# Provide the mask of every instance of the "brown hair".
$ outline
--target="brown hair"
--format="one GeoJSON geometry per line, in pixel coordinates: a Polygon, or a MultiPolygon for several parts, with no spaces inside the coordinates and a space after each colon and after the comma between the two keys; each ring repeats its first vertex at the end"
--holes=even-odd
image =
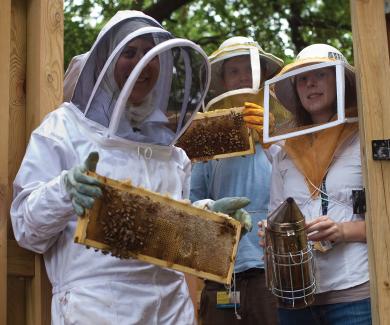
{"type": "MultiPolygon", "coordinates": [[[[357,106],[356,90],[356,86],[354,78],[349,77],[346,73],[345,78],[345,109],[349,108],[353,108],[357,106]]],[[[298,93],[296,89],[296,85],[292,88],[294,89],[296,97],[300,103],[296,109],[295,116],[295,121],[298,126],[304,126],[313,123],[310,115],[302,105],[299,98],[298,93]]],[[[335,105],[333,110],[336,115],[337,109],[337,105],[335,105]]]]}

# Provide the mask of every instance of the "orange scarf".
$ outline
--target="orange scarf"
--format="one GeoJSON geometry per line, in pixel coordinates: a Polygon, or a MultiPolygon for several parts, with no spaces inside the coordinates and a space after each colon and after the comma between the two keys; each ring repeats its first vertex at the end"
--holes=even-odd
{"type": "Polygon", "coordinates": [[[346,123],[314,133],[308,134],[293,138],[287,139],[284,145],[284,149],[289,157],[298,169],[304,176],[307,185],[312,198],[316,198],[319,194],[318,188],[320,188],[322,182],[333,160],[336,150],[340,147],[358,131],[358,123],[346,123]]]}

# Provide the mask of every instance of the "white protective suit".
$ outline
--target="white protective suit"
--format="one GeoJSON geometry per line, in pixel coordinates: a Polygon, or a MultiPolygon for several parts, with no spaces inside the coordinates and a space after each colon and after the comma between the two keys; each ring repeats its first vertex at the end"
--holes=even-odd
{"type": "MultiPolygon", "coordinates": [[[[117,38],[118,26],[132,26],[133,21],[141,22],[141,27],[152,26],[155,32],[171,38],[170,34],[162,29],[156,21],[140,12],[126,11],[115,15],[87,55],[70,102],[66,102],[47,116],[39,127],[33,132],[22,164],[14,183],[14,200],[10,209],[15,237],[20,246],[44,255],[47,272],[53,287],[52,314],[52,324],[144,324],[194,324],[193,308],[183,274],[178,272],[135,260],[123,260],[88,249],[73,242],[77,218],[64,184],[64,176],[71,167],[82,164],[90,152],[97,151],[100,157],[96,173],[118,180],[130,179],[133,184],[160,193],[168,193],[175,199],[189,198],[190,162],[183,150],[173,146],[161,137],[166,130],[168,140],[184,130],[198,109],[208,87],[209,71],[206,55],[194,44],[185,40],[175,40],[185,45],[184,52],[178,44],[175,53],[194,52],[184,58],[186,73],[184,95],[187,103],[181,97],[177,120],[181,122],[176,131],[161,125],[161,120],[168,120],[164,112],[170,110],[161,104],[145,118],[146,123],[157,119],[160,124],[149,123],[144,130],[142,122],[136,132],[129,127],[131,133],[124,138],[117,136],[129,122],[126,118],[126,97],[121,103],[114,91],[111,97],[104,80],[107,76],[100,79],[101,85],[92,90],[100,72],[104,70],[97,58],[103,58],[103,64],[117,45],[111,40],[117,38]],[[199,66],[193,67],[196,73],[188,75],[193,57],[198,57],[199,66]],[[203,82],[191,83],[201,70],[205,72],[203,82]],[[104,111],[109,125],[100,124],[99,113],[104,111]],[[109,43],[109,51],[102,56],[102,52],[109,43]],[[185,103],[193,106],[191,111],[185,109],[185,103]],[[87,102],[90,102],[90,114],[86,113],[87,102]],[[187,88],[196,87],[192,94],[187,88]],[[153,128],[159,138],[153,137],[153,128]],[[113,115],[117,118],[117,123],[113,123],[113,115]]],[[[164,57],[170,58],[170,49],[163,53],[159,52],[160,65],[164,64],[167,69],[160,67],[160,75],[164,82],[158,81],[156,87],[165,86],[154,90],[153,99],[157,98],[156,91],[160,94],[171,94],[169,75],[182,70],[171,68],[175,60],[164,61],[164,57]]],[[[135,28],[131,27],[121,37],[128,37],[135,28]]],[[[181,79],[176,75],[170,78],[181,79]]],[[[124,87],[128,84],[133,72],[124,87]]]]}

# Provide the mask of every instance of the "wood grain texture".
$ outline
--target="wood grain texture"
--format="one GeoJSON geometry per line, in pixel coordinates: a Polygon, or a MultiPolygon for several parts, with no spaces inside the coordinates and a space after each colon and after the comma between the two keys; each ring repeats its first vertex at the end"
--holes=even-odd
{"type": "Polygon", "coordinates": [[[367,223],[367,240],[369,248],[370,279],[373,317],[373,324],[390,324],[390,189],[390,165],[388,161],[373,161],[372,156],[371,141],[375,139],[390,139],[390,94],[389,90],[390,74],[389,57],[383,0],[350,0],[351,9],[355,64],[357,69],[358,106],[359,110],[359,122],[364,180],[366,189],[367,207],[366,219],[367,223]]]}
{"type": "MultiPolygon", "coordinates": [[[[8,245],[7,249],[8,253],[8,263],[7,267],[8,271],[8,276],[11,277],[19,276],[20,277],[33,277],[35,273],[34,266],[35,260],[34,253],[30,251],[24,249],[19,246],[15,240],[8,240],[8,245]]],[[[23,312],[23,310],[17,310],[16,313],[23,312]]],[[[9,291],[12,290],[12,288],[9,288],[9,291]]]]}
{"type": "Polygon", "coordinates": [[[41,121],[46,114],[58,106],[62,101],[63,73],[63,0],[1,0],[0,5],[0,29],[3,35],[0,39],[0,98],[2,99],[0,129],[0,212],[0,301],[0,324],[12,323],[35,324],[50,324],[51,287],[45,272],[42,256],[36,255],[21,248],[12,240],[8,241],[8,263],[7,259],[7,237],[13,238],[8,221],[12,187],[12,183],[24,154],[27,141],[31,132],[41,121]],[[8,304],[7,303],[7,270],[9,275],[8,304]],[[14,276],[24,276],[22,280],[14,276]]]}
{"type": "Polygon", "coordinates": [[[31,281],[27,281],[26,286],[26,325],[37,325],[35,324],[50,325],[51,323],[51,296],[52,298],[51,290],[51,286],[46,274],[45,268],[42,256],[38,254],[34,254],[34,277],[31,281]]]}
{"type": "MultiPolygon", "coordinates": [[[[9,127],[8,160],[8,168],[9,190],[12,194],[12,184],[24,155],[26,146],[26,88],[26,60],[27,56],[26,27],[27,14],[26,1],[22,0],[13,0],[11,7],[11,42],[10,65],[10,84],[9,127]]],[[[11,222],[9,225],[9,233],[8,237],[12,238],[11,222]]],[[[9,202],[9,207],[11,202],[9,202]]]]}
{"type": "Polygon", "coordinates": [[[18,325],[26,325],[26,312],[25,314],[26,306],[26,285],[28,280],[26,278],[17,276],[8,276],[8,305],[7,324],[18,325]]]}
{"type": "Polygon", "coordinates": [[[27,8],[27,83],[27,136],[28,138],[33,129],[39,125],[45,115],[56,108],[62,103],[63,81],[63,1],[57,0],[29,0],[27,8]]]}
{"type": "MultiPolygon", "coordinates": [[[[63,95],[63,1],[61,0],[27,0],[27,57],[26,98],[26,139],[28,139],[31,133],[40,123],[45,116],[61,104],[63,95]]],[[[51,294],[50,284],[46,274],[42,256],[35,255],[34,271],[35,275],[33,279],[27,283],[27,324],[50,324],[51,294]]]]}
{"type": "Polygon", "coordinates": [[[6,324],[7,320],[7,312],[6,308],[7,304],[7,248],[8,216],[9,212],[8,205],[10,197],[9,189],[8,166],[8,152],[9,130],[9,115],[10,87],[9,83],[10,77],[10,68],[11,18],[11,0],[4,0],[0,2],[0,29],[2,32],[0,39],[0,96],[1,100],[0,111],[0,153],[1,151],[0,160],[0,302],[0,324],[6,324]]]}

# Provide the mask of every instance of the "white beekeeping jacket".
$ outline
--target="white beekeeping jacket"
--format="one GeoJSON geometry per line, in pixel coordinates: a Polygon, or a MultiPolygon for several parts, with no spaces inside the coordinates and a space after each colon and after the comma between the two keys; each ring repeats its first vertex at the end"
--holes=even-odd
{"type": "Polygon", "coordinates": [[[186,40],[175,39],[151,18],[137,11],[125,11],[117,14],[106,26],[89,52],[85,55],[75,87],[70,89],[70,100],[48,115],[37,129],[33,132],[22,164],[14,183],[14,200],[10,209],[15,238],[21,246],[43,254],[49,278],[53,286],[52,317],[54,324],[192,324],[194,320],[193,308],[183,274],[135,260],[123,260],[91,250],[72,242],[77,219],[64,185],[64,176],[67,170],[84,162],[90,152],[97,151],[100,157],[96,172],[102,175],[119,180],[129,179],[135,185],[179,199],[189,198],[190,162],[183,150],[172,146],[177,136],[184,131],[197,111],[207,89],[209,80],[209,69],[206,56],[198,46],[186,40]],[[141,107],[149,109],[148,114],[137,120],[137,127],[128,117],[128,98],[143,66],[157,57],[160,64],[160,74],[152,95],[141,107]],[[123,47],[135,37],[146,35],[154,40],[155,45],[139,62],[139,68],[135,67],[121,90],[110,75],[123,47]]]}

